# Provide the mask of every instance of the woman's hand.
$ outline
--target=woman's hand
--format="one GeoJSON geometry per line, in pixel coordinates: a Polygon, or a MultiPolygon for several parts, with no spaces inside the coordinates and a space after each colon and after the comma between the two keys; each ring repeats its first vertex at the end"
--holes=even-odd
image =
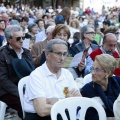
{"type": "Polygon", "coordinates": [[[85,62],[83,61],[84,62],[81,61],[78,65],[79,72],[80,71],[82,71],[85,67],[85,62]]]}

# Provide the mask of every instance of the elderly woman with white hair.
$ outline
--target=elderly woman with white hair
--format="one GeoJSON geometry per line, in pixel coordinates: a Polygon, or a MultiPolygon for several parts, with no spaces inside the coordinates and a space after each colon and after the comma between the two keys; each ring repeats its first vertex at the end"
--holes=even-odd
{"type": "Polygon", "coordinates": [[[36,35],[38,31],[38,25],[36,23],[32,23],[28,25],[28,30],[29,32],[25,34],[25,38],[28,39],[29,39],[30,43],[29,42],[29,47],[30,51],[33,45],[36,41],[36,35]]]}
{"type": "MultiPolygon", "coordinates": [[[[104,106],[103,104],[107,117],[114,117],[113,110],[113,104],[114,102],[117,98],[120,92],[120,76],[113,76],[113,73],[116,67],[117,69],[118,65],[120,68],[120,58],[117,59],[117,60],[113,57],[107,54],[103,54],[96,56],[92,69],[91,68],[92,74],[92,81],[88,83],[80,90],[83,97],[87,97],[91,98],[96,97],[100,97],[100,98],[104,104],[104,106]]],[[[97,113],[94,108],[90,108],[87,112],[86,116],[86,120],[99,120],[99,118],[97,113]]]]}

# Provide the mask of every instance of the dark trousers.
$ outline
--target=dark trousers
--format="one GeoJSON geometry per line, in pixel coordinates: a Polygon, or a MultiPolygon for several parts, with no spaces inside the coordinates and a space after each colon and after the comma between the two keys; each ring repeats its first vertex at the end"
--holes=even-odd
{"type": "Polygon", "coordinates": [[[18,116],[22,119],[23,119],[23,115],[20,101],[20,98],[13,95],[7,94],[6,94],[1,97],[0,98],[1,101],[5,102],[8,106],[9,107],[16,110],[18,112],[18,116]]]}
{"type": "Polygon", "coordinates": [[[36,113],[25,113],[25,120],[51,120],[50,116],[45,117],[41,117],[36,113]]]}
{"type": "MultiPolygon", "coordinates": [[[[51,117],[50,116],[42,117],[40,116],[36,113],[25,113],[25,119],[23,120],[51,120],[51,117]]],[[[59,113],[57,116],[57,120],[64,120],[59,113]]],[[[66,114],[68,118],[68,120],[70,120],[70,119],[67,112],[66,113],[66,114]]]]}

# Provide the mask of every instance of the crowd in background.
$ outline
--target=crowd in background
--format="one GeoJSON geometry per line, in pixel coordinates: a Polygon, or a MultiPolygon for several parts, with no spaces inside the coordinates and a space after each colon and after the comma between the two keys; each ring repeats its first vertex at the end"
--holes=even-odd
{"type": "MultiPolygon", "coordinates": [[[[23,5],[23,3],[20,7],[18,4],[15,8],[13,5],[9,6],[11,5],[4,6],[4,4],[2,2],[0,9],[1,15],[3,19],[6,23],[6,26],[10,24],[19,24],[23,27],[24,33],[25,33],[29,32],[29,28],[28,25],[34,23],[36,23],[37,27],[37,29],[34,34],[36,37],[34,42],[43,41],[45,38],[44,31],[46,28],[47,21],[48,22],[54,22],[55,19],[62,10],[61,6],[56,7],[58,8],[53,9],[52,6],[51,6],[44,8],[40,7],[42,6],[36,7],[34,6],[30,8],[30,6],[28,5],[23,5]],[[40,32],[42,33],[42,37],[40,38],[36,35],[40,32]]],[[[104,33],[103,32],[103,28],[104,30],[106,26],[105,27],[104,23],[110,21],[109,26],[115,26],[119,27],[120,17],[120,8],[115,7],[109,8],[108,6],[106,9],[104,5],[102,9],[102,14],[97,13],[94,9],[89,7],[85,9],[85,11],[78,7],[75,7],[67,8],[71,10],[70,11],[69,19],[67,19],[65,24],[74,29],[72,29],[71,28],[71,33],[70,44],[74,42],[73,35],[76,32],[80,32],[80,28],[81,28],[86,25],[90,25],[94,26],[95,32],[95,34],[94,39],[99,43],[97,44],[101,45],[101,40],[103,36],[101,36],[100,32],[104,33]],[[99,30],[102,29],[101,31],[99,30]],[[99,40],[96,40],[97,39],[99,40]]],[[[63,20],[61,18],[57,18],[59,19],[63,20]]],[[[76,36],[79,38],[80,38],[80,36],[76,36]]],[[[1,39],[1,42],[4,42],[4,40],[2,41],[1,39]]],[[[64,14],[66,14],[65,12],[64,14]]]]}
{"type": "MultiPolygon", "coordinates": [[[[101,14],[96,12],[93,8],[88,7],[84,11],[78,7],[70,7],[72,8],[66,7],[63,8],[59,5],[56,9],[51,6],[44,8],[35,6],[31,7],[27,5],[22,4],[21,6],[17,5],[18,6],[8,5],[4,6],[1,2],[0,11],[0,57],[1,55],[0,62],[0,69],[5,68],[0,74],[4,78],[0,77],[0,81],[2,81],[8,73],[6,78],[10,80],[14,78],[14,79],[18,79],[17,83],[15,80],[15,86],[17,86],[19,79],[28,75],[29,75],[32,70],[44,64],[48,59],[45,53],[45,47],[48,42],[52,39],[61,39],[65,41],[68,46],[68,53],[55,53],[58,57],[63,56],[67,58],[65,59],[70,59],[69,64],[67,67],[75,79],[80,77],[84,78],[88,74],[96,70],[92,66],[95,60],[95,56],[103,53],[108,54],[116,58],[120,58],[120,36],[119,38],[120,32],[120,7],[111,7],[113,8],[107,7],[107,8],[103,5],[101,14]],[[15,70],[13,76],[8,75],[12,73],[4,72],[6,71],[13,70],[13,67],[10,66],[15,64],[13,62],[7,63],[12,60],[12,59],[18,57],[20,60],[22,55],[32,64],[32,68],[27,74],[21,73],[22,77],[18,75],[15,70]],[[10,31],[19,32],[14,35],[20,36],[22,37],[16,37],[16,41],[21,43],[20,49],[23,47],[19,54],[19,52],[14,41],[12,43],[11,40],[16,36],[10,35],[10,31]],[[3,55],[6,60],[6,55],[7,53],[7,58],[9,61],[5,61],[7,65],[4,64],[3,55]],[[13,48],[15,52],[11,52],[9,53],[8,49],[12,49],[13,48]],[[7,51],[3,52],[5,48],[7,51]],[[12,58],[9,56],[10,54],[12,57],[12,58]],[[16,56],[15,54],[16,51],[16,56]]],[[[120,76],[120,68],[117,66],[114,72],[113,70],[114,75],[120,76]]],[[[0,87],[6,91],[6,87],[0,87]]],[[[4,98],[0,94],[0,100],[4,98]]],[[[12,94],[18,97],[18,94],[12,94]]],[[[81,92],[83,96],[87,96],[81,92]]],[[[14,81],[11,83],[9,84],[14,84],[14,81]]],[[[3,86],[6,84],[3,82],[3,86]]],[[[17,110],[19,108],[14,108],[17,110]]],[[[22,118],[22,115],[19,116],[22,118]]],[[[117,90],[117,94],[119,93],[117,90]]],[[[111,105],[110,108],[111,111],[111,105]]]]}

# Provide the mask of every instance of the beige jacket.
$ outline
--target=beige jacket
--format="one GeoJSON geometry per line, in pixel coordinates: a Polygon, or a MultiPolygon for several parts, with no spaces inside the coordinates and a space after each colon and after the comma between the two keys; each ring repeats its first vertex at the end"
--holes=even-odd
{"type": "Polygon", "coordinates": [[[43,51],[44,50],[47,43],[47,39],[43,40],[45,41],[35,43],[32,47],[31,52],[33,60],[35,67],[38,67],[40,63],[41,55],[43,51]]]}

